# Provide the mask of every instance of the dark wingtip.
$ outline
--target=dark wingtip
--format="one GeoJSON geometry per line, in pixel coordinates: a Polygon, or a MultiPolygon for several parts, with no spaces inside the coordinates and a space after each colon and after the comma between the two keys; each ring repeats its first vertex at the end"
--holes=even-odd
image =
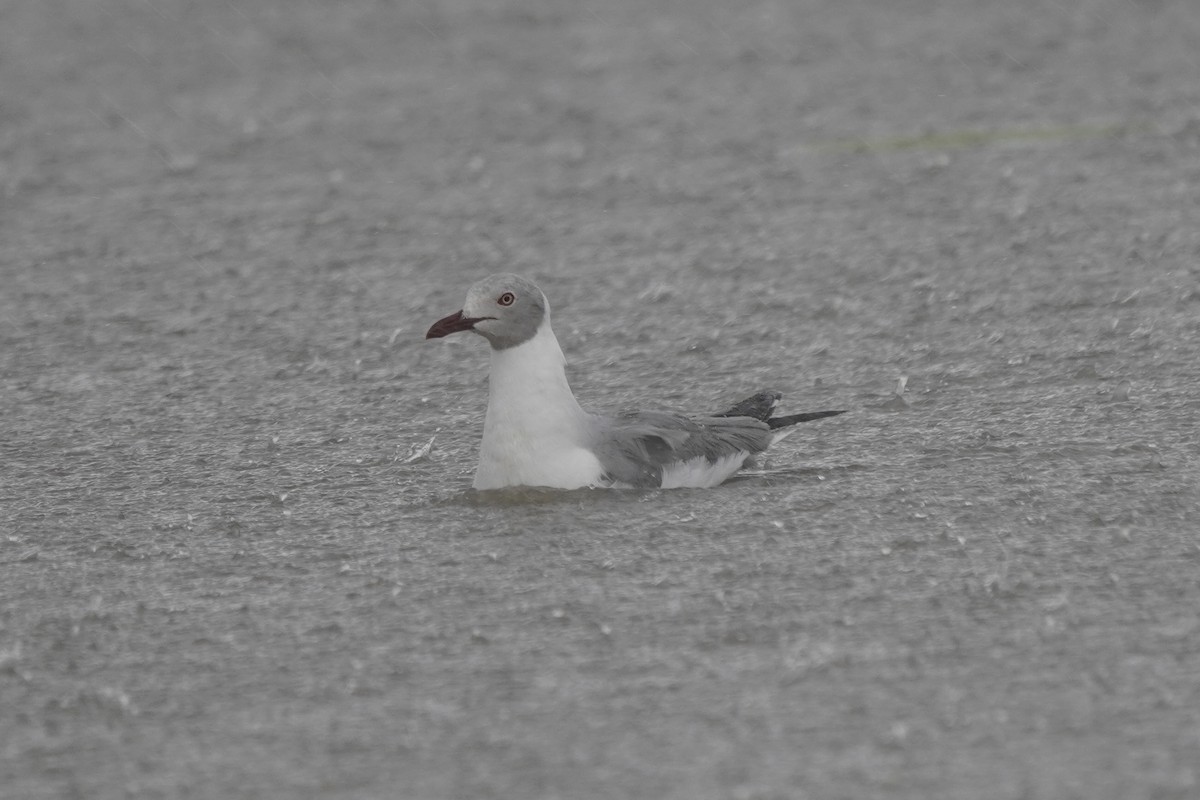
{"type": "Polygon", "coordinates": [[[774,410],[782,396],[780,392],[768,389],[759,392],[735,404],[727,410],[712,416],[719,417],[751,417],[765,422],[774,410]]]}
{"type": "Polygon", "coordinates": [[[772,418],[766,420],[769,427],[773,430],[799,423],[812,421],[847,413],[848,410],[831,410],[815,412],[810,412],[772,418]]]}

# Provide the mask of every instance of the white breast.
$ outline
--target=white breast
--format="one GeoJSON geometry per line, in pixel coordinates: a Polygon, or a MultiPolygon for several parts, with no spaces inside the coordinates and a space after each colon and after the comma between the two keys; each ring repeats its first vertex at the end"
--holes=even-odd
{"type": "Polygon", "coordinates": [[[492,351],[488,408],[474,485],[476,489],[492,489],[518,485],[573,489],[599,484],[604,469],[588,446],[588,414],[579,407],[566,380],[563,354],[547,320],[532,339],[512,348],[492,351]]]}

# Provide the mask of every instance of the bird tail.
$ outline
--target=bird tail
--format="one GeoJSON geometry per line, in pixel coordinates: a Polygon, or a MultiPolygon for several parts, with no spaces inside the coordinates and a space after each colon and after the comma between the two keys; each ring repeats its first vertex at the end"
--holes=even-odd
{"type": "Polygon", "coordinates": [[[772,390],[763,390],[735,404],[726,411],[713,415],[717,417],[751,417],[767,423],[772,430],[783,428],[802,422],[806,422],[846,413],[846,410],[831,410],[805,413],[776,417],[771,416],[782,396],[780,392],[772,390]]]}

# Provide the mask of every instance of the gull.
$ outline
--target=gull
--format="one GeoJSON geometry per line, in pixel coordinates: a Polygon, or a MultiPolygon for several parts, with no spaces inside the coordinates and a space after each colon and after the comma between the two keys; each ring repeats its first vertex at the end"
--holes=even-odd
{"type": "Polygon", "coordinates": [[[491,348],[489,399],[473,487],[481,491],[516,486],[562,488],[704,488],[718,485],[738,471],[748,460],[791,432],[791,425],[844,413],[840,410],[772,417],[781,394],[764,389],[720,413],[697,417],[662,411],[630,411],[611,416],[587,412],[578,404],[565,375],[565,358],[550,323],[550,306],[544,293],[531,281],[515,274],[495,274],[471,285],[463,309],[437,321],[426,333],[427,340],[469,330],[486,338],[491,348]]]}

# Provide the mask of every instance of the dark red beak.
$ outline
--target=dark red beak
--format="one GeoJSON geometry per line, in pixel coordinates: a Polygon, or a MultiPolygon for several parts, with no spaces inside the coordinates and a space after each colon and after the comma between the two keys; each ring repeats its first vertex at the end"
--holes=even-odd
{"type": "Polygon", "coordinates": [[[434,323],[428,331],[425,338],[427,339],[440,338],[456,332],[471,330],[475,324],[484,319],[489,319],[488,317],[472,318],[464,317],[461,310],[434,323]]]}

